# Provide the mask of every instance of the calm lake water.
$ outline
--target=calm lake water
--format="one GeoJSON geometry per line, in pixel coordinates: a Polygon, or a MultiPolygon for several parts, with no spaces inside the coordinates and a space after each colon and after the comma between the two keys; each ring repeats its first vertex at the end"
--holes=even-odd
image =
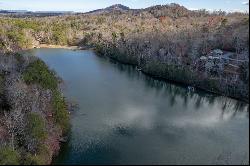
{"type": "Polygon", "coordinates": [[[249,118],[248,105],[229,98],[212,95],[205,92],[196,91],[193,93],[188,92],[187,88],[162,81],[155,80],[139,72],[133,67],[112,62],[108,59],[97,57],[93,51],[76,51],[61,49],[34,49],[30,53],[39,57],[47,63],[50,68],[55,70],[65,83],[63,89],[64,93],[68,100],[79,104],[79,108],[72,113],[71,121],[72,127],[70,138],[68,143],[62,146],[60,155],[55,159],[54,164],[249,164],[249,118]]]}

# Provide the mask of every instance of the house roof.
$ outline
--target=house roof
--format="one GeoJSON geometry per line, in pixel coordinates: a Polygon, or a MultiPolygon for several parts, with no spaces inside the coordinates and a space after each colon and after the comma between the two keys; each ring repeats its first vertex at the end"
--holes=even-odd
{"type": "Polygon", "coordinates": [[[207,60],[207,57],[205,56],[201,56],[200,59],[203,60],[207,60]]]}
{"type": "Polygon", "coordinates": [[[223,51],[219,49],[216,49],[212,51],[212,53],[221,54],[223,54],[223,51]]]}

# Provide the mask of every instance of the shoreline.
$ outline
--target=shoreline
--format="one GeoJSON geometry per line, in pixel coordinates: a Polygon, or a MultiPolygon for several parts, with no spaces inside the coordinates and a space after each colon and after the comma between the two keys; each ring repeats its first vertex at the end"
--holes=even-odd
{"type": "MultiPolygon", "coordinates": [[[[231,95],[225,95],[225,94],[210,90],[196,85],[196,86],[188,84],[189,83],[179,82],[174,80],[170,80],[166,78],[157,76],[154,75],[146,72],[142,70],[142,71],[144,74],[149,76],[155,79],[159,79],[163,80],[167,82],[170,82],[180,84],[187,86],[192,86],[200,90],[204,91],[208,93],[212,93],[220,96],[224,96],[227,97],[244,102],[249,104],[249,100],[247,99],[238,98],[231,95]]],[[[32,47],[35,48],[55,48],[55,49],[57,48],[73,50],[92,50],[98,55],[99,53],[95,51],[95,47],[83,46],[79,46],[55,45],[43,44],[41,44],[37,46],[32,47]]],[[[135,66],[137,65],[129,63],[124,62],[121,60],[112,58],[108,56],[105,56],[119,63],[124,64],[135,66]]]]}
{"type": "MultiPolygon", "coordinates": [[[[211,90],[208,89],[201,86],[189,84],[184,82],[180,82],[175,80],[173,80],[159,76],[157,76],[151,73],[147,72],[143,70],[141,70],[142,73],[146,75],[155,79],[160,80],[171,83],[178,84],[185,86],[191,86],[199,90],[219,96],[226,97],[243,102],[249,104],[249,99],[244,98],[240,98],[232,95],[228,95],[218,92],[211,90]]],[[[137,65],[125,62],[119,59],[113,58],[107,55],[105,55],[103,56],[109,58],[118,63],[132,66],[136,67],[137,65]]],[[[95,52],[99,57],[100,55],[99,53],[95,51],[95,52]]]]}
{"type": "Polygon", "coordinates": [[[60,48],[73,50],[77,49],[81,49],[77,46],[70,46],[64,45],[66,46],[60,45],[53,45],[45,44],[41,44],[37,46],[34,46],[34,48],[60,48]]]}
{"type": "Polygon", "coordinates": [[[63,49],[76,50],[89,50],[93,49],[92,47],[82,46],[72,45],[74,46],[66,45],[58,45],[44,44],[39,44],[41,45],[33,46],[33,48],[59,48],[63,49]]]}

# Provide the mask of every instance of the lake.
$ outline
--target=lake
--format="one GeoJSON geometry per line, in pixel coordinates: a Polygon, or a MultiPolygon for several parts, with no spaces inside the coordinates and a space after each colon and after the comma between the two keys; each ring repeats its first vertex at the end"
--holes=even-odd
{"type": "Polygon", "coordinates": [[[59,156],[55,159],[53,164],[249,164],[249,105],[236,100],[211,94],[201,91],[189,92],[186,87],[154,79],[139,72],[134,67],[113,62],[109,59],[96,56],[94,52],[82,50],[75,51],[63,49],[34,49],[28,53],[39,57],[64,80],[63,91],[67,99],[74,103],[78,103],[79,107],[72,113],[71,120],[72,129],[70,135],[69,142],[63,145],[59,156]]]}

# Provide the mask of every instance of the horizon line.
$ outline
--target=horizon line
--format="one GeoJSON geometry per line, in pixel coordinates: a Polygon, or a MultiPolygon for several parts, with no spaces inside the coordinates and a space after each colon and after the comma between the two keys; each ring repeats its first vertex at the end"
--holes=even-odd
{"type": "Polygon", "coordinates": [[[184,7],[189,10],[194,11],[204,10],[209,12],[213,12],[220,11],[228,13],[237,12],[245,13],[249,13],[249,10],[244,10],[236,9],[230,10],[214,9],[198,8],[190,8],[186,7],[183,5],[175,3],[168,3],[164,5],[158,4],[160,5],[154,5],[142,8],[132,8],[128,6],[121,4],[115,4],[102,8],[90,9],[86,11],[82,10],[37,10],[21,9],[1,9],[0,7],[0,11],[17,11],[32,12],[36,13],[37,12],[59,12],[57,13],[64,12],[79,13],[83,13],[90,12],[96,10],[104,9],[115,5],[122,5],[128,7],[130,8],[128,9],[135,10],[145,9],[147,8],[157,6],[163,6],[167,5],[176,4],[184,7]]]}

